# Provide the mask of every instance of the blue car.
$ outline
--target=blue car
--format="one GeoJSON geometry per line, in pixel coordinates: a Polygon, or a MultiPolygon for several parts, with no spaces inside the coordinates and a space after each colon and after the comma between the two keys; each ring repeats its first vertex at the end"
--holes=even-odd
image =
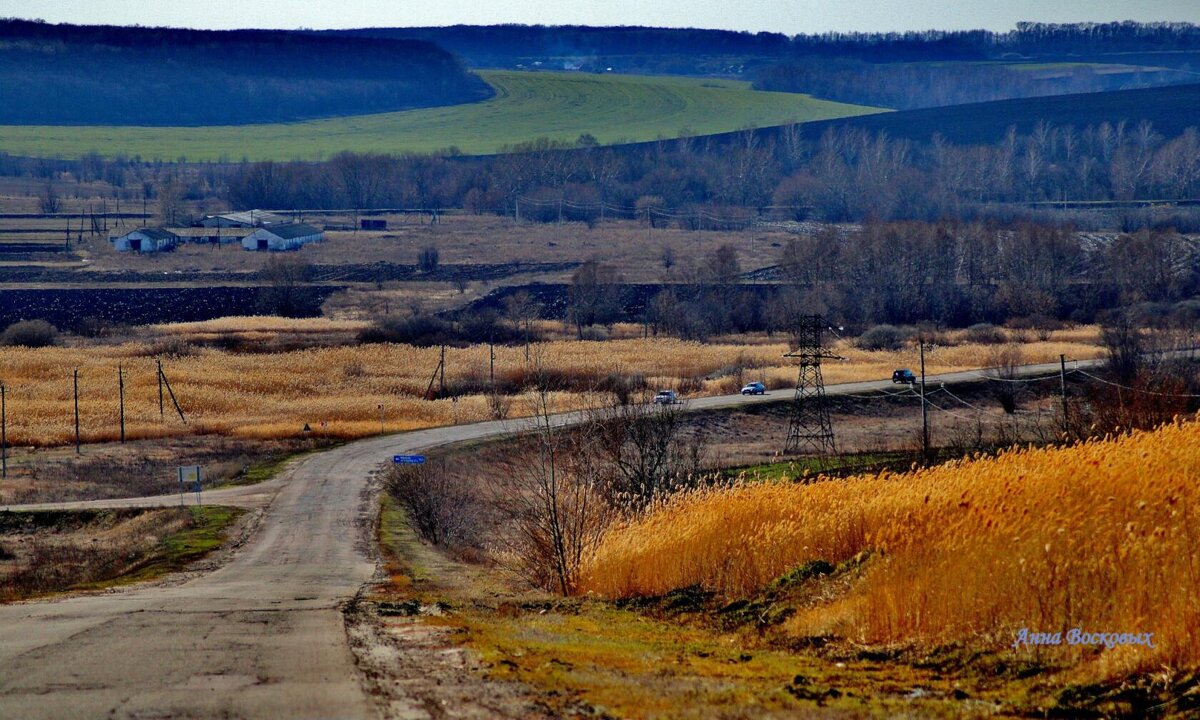
{"type": "Polygon", "coordinates": [[[892,379],[892,383],[914,384],[917,379],[914,373],[910,370],[906,368],[897,369],[893,372],[892,379]]]}
{"type": "Polygon", "coordinates": [[[766,391],[765,385],[760,382],[751,382],[743,387],[741,390],[741,395],[763,395],[766,391]]]}

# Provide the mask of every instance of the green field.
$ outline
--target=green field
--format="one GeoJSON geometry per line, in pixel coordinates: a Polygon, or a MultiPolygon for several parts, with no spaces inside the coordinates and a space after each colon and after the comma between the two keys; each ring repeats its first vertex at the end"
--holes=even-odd
{"type": "Polygon", "coordinates": [[[588,132],[604,144],[679,136],[682,131],[703,134],[872,113],[878,109],[815,99],[805,95],[750,90],[748,82],[674,77],[535,72],[485,71],[479,74],[496,89],[496,97],[480,103],[282,124],[193,127],[48,126],[0,126],[0,150],[14,155],[73,158],[95,150],[106,157],[121,154],[167,160],[321,160],[345,150],[364,152],[429,152],[454,147],[467,154],[489,154],[509,145],[542,137],[571,141],[588,132]]]}

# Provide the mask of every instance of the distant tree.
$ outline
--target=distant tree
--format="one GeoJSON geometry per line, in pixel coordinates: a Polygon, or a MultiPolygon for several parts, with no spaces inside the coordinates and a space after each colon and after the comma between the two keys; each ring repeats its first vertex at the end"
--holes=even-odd
{"type": "Polygon", "coordinates": [[[45,214],[51,214],[58,213],[61,208],[61,204],[52,180],[48,180],[45,185],[39,200],[40,211],[45,214]]]}
{"type": "Polygon", "coordinates": [[[439,265],[439,252],[437,248],[432,246],[421,249],[418,258],[418,267],[422,273],[430,274],[436,271],[439,265]]]}
{"type": "Polygon", "coordinates": [[[311,264],[296,255],[283,255],[275,254],[270,257],[261,274],[263,278],[268,284],[261,296],[261,303],[263,310],[270,314],[287,317],[296,315],[302,308],[305,284],[311,276],[311,264]]]}

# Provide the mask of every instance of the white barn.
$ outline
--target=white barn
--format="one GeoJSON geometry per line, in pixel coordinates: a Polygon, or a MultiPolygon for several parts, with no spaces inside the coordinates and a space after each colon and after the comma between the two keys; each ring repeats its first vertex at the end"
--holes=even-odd
{"type": "Polygon", "coordinates": [[[310,242],[318,242],[324,239],[324,232],[306,224],[287,224],[260,228],[243,238],[242,243],[244,249],[253,251],[262,250],[276,251],[297,249],[310,242]]]}
{"type": "Polygon", "coordinates": [[[131,252],[148,253],[172,250],[181,242],[181,237],[167,230],[159,228],[141,228],[119,236],[110,237],[110,241],[118,252],[131,252]]]}

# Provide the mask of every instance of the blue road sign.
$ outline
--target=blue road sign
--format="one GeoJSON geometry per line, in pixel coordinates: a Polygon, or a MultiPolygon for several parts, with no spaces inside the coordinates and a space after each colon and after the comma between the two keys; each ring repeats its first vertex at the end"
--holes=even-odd
{"type": "Polygon", "coordinates": [[[425,463],[426,458],[422,455],[395,455],[392,461],[396,464],[421,464],[425,463]]]}

